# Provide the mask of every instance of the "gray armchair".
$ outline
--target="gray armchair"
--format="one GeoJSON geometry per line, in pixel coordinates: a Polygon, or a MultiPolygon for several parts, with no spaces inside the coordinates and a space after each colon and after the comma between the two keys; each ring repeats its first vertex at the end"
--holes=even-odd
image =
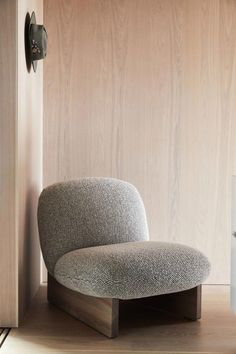
{"type": "Polygon", "coordinates": [[[140,303],[181,313],[184,317],[194,320],[200,318],[201,292],[201,284],[207,278],[210,268],[208,260],[202,253],[195,249],[183,245],[170,243],[149,241],[149,236],[145,210],[141,197],[134,186],[126,182],[111,178],[85,178],[75,181],[58,183],[48,187],[41,193],[38,208],[38,220],[40,239],[43,256],[48,272],[48,301],[56,305],[109,337],[114,337],[118,335],[119,303],[123,300],[140,299],[140,303]]]}

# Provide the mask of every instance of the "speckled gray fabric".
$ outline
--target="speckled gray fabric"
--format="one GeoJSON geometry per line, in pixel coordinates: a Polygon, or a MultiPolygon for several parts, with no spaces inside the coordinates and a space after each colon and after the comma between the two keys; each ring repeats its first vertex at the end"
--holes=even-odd
{"type": "Polygon", "coordinates": [[[43,255],[48,271],[53,275],[55,265],[58,259],[67,252],[77,249],[94,246],[144,240],[148,240],[148,230],[144,205],[138,192],[134,186],[126,182],[111,178],[84,178],[79,180],[59,183],[53,185],[43,190],[39,199],[38,212],[38,222],[41,246],[43,255]]]}
{"type": "Polygon", "coordinates": [[[77,250],[68,253],[61,257],[56,263],[54,275],[58,282],[71,289],[87,295],[99,297],[108,297],[122,299],[128,299],[145,297],[186,290],[194,287],[202,283],[207,278],[210,268],[209,260],[200,252],[192,248],[183,245],[160,242],[150,242],[133,242],[94,247],[77,250]]]}

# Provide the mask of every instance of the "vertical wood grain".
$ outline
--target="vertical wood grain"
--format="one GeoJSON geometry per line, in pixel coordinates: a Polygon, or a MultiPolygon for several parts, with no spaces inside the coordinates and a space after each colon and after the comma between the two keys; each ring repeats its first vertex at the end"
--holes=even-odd
{"type": "Polygon", "coordinates": [[[42,25],[43,21],[43,0],[18,0],[18,49],[17,53],[18,61],[18,81],[17,85],[18,105],[16,133],[17,145],[17,153],[16,157],[17,165],[17,228],[18,250],[18,271],[19,287],[18,291],[19,313],[19,319],[22,319],[31,301],[39,287],[40,281],[40,251],[37,222],[37,209],[38,197],[41,191],[42,185],[42,147],[43,93],[43,62],[38,62],[37,71],[35,74],[32,68],[29,74],[26,66],[24,37],[25,23],[27,12],[31,15],[32,11],[35,11],[37,23],[42,25]]]}
{"type": "Polygon", "coordinates": [[[42,21],[43,11],[43,0],[0,0],[0,140],[1,144],[0,151],[0,267],[1,271],[0,286],[0,327],[13,327],[18,326],[31,300],[39,286],[40,280],[40,251],[37,230],[36,212],[38,195],[41,189],[42,177],[42,81],[43,73],[41,64],[36,75],[28,72],[26,67],[24,35],[25,29],[25,20],[27,12],[35,10],[39,21],[42,21]]]}
{"type": "Polygon", "coordinates": [[[0,151],[0,267],[1,271],[0,302],[0,327],[8,327],[17,323],[18,319],[17,308],[17,289],[18,285],[16,268],[17,269],[16,221],[15,216],[16,211],[15,186],[15,174],[16,170],[15,161],[15,150],[16,146],[15,137],[16,109],[17,105],[16,100],[17,99],[15,86],[16,84],[16,57],[17,53],[16,46],[16,5],[15,1],[2,0],[0,3],[0,140],[1,144],[0,151]]]}
{"type": "Polygon", "coordinates": [[[236,37],[236,1],[229,0],[44,0],[44,15],[49,34],[49,54],[45,63],[44,98],[44,186],[56,181],[87,176],[110,176],[125,179],[136,185],[142,195],[147,211],[151,239],[184,243],[202,250],[209,258],[212,264],[212,270],[208,283],[227,283],[229,279],[230,233],[230,191],[231,175],[236,170],[236,146],[233,141],[236,134],[236,37]]]}

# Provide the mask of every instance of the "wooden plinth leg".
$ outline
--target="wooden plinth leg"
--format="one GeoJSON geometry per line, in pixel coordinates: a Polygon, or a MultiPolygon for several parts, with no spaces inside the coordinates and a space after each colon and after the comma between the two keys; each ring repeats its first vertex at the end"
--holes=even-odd
{"type": "Polygon", "coordinates": [[[48,301],[61,309],[76,318],[108,337],[113,338],[118,335],[119,317],[119,300],[107,298],[99,298],[85,295],[69,289],[60,284],[48,273],[48,301]]]}
{"type": "Polygon", "coordinates": [[[184,291],[165,295],[163,295],[163,308],[168,311],[173,312],[187,319],[193,320],[197,320],[201,318],[201,285],[198,286],[189,290],[184,291]]]}
{"type": "Polygon", "coordinates": [[[184,291],[175,293],[167,294],[145,298],[138,299],[134,300],[127,300],[135,303],[135,306],[142,306],[151,307],[157,309],[162,309],[172,313],[174,313],[184,318],[192,320],[197,320],[201,318],[201,285],[196,287],[189,290],[184,291]]]}

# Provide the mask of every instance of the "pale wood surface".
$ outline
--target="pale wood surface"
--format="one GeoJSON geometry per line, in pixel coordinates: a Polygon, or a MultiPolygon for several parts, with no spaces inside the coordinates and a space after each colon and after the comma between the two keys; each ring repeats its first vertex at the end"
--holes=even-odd
{"type": "Polygon", "coordinates": [[[40,252],[37,221],[37,209],[38,197],[42,187],[42,143],[43,103],[43,61],[38,62],[36,75],[32,68],[29,74],[27,70],[25,56],[25,40],[24,36],[25,22],[27,12],[31,15],[32,11],[35,11],[37,23],[43,24],[43,0],[17,0],[18,10],[18,118],[16,127],[17,137],[17,198],[17,215],[18,221],[17,225],[18,249],[19,303],[20,320],[22,318],[33,297],[38,289],[40,282],[40,252]]]}
{"type": "Polygon", "coordinates": [[[8,328],[0,328],[0,350],[1,348],[4,343],[4,342],[6,339],[10,331],[10,329],[8,328]]]}
{"type": "Polygon", "coordinates": [[[25,20],[27,12],[35,10],[39,21],[42,21],[43,11],[43,0],[1,0],[0,5],[0,145],[0,267],[1,271],[0,302],[0,326],[7,327],[17,326],[32,298],[39,287],[40,279],[40,252],[37,231],[36,211],[38,194],[41,189],[42,175],[42,80],[43,70],[40,64],[37,74],[28,73],[25,62],[25,46],[24,42],[25,20]]]}
{"type": "Polygon", "coordinates": [[[48,293],[47,297],[49,302],[67,313],[80,320],[94,329],[106,336],[110,338],[116,337],[118,334],[119,326],[119,300],[108,298],[98,298],[90,296],[87,296],[71,290],[58,283],[53,277],[48,274],[48,293]]]}
{"type": "Polygon", "coordinates": [[[112,339],[107,339],[84,324],[47,303],[46,296],[46,286],[42,286],[36,298],[21,327],[11,331],[0,353],[15,354],[17,349],[17,354],[40,353],[55,353],[59,354],[72,353],[121,353],[125,354],[144,353],[224,353],[236,353],[236,338],[235,334],[236,322],[236,316],[231,312],[229,302],[229,286],[203,286],[202,320],[198,321],[179,320],[163,312],[137,312],[134,317],[123,315],[120,322],[120,332],[119,337],[112,339]]]}
{"type": "Polygon", "coordinates": [[[16,270],[17,266],[16,250],[17,250],[15,229],[16,225],[15,215],[16,211],[15,206],[16,201],[15,196],[15,149],[16,145],[15,138],[16,110],[17,106],[16,97],[16,37],[16,1],[1,0],[0,3],[0,267],[1,271],[0,290],[0,326],[8,326],[16,324],[18,320],[17,311],[17,274],[16,270]]]}
{"type": "Polygon", "coordinates": [[[44,185],[63,180],[86,176],[112,176],[127,180],[135,184],[140,191],[147,209],[151,239],[181,242],[198,248],[208,255],[212,264],[212,271],[208,281],[214,283],[224,283],[229,281],[230,229],[230,194],[231,174],[236,171],[236,145],[234,141],[236,134],[236,1],[220,0],[69,0],[44,0],[44,16],[49,35],[49,52],[44,68],[44,185]]]}

